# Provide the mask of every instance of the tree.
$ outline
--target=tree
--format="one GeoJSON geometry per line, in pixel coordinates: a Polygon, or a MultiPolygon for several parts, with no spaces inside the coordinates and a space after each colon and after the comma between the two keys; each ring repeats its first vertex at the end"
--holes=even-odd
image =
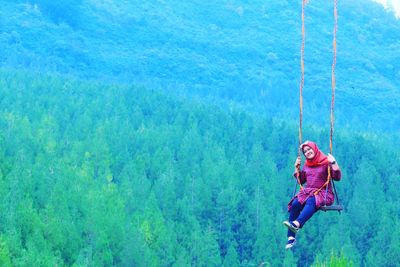
{"type": "Polygon", "coordinates": [[[38,5],[43,13],[56,23],[65,22],[71,26],[76,27],[79,25],[82,14],[81,11],[82,4],[82,0],[67,0],[60,3],[48,0],[37,0],[38,5]]]}
{"type": "Polygon", "coordinates": [[[223,266],[229,267],[233,267],[240,266],[240,264],[237,253],[236,252],[235,247],[232,245],[230,245],[228,249],[224,259],[223,262],[223,266]]]}
{"type": "Polygon", "coordinates": [[[2,239],[4,238],[0,237],[0,264],[1,266],[10,267],[12,266],[11,257],[9,249],[7,243],[2,239]]]}

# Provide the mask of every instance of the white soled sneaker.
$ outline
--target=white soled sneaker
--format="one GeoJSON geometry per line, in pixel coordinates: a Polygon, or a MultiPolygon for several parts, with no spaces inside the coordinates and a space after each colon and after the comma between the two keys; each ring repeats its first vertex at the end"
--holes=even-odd
{"type": "Polygon", "coordinates": [[[289,238],[285,247],[287,249],[291,249],[296,243],[296,239],[294,238],[290,238],[290,240],[289,238]]]}

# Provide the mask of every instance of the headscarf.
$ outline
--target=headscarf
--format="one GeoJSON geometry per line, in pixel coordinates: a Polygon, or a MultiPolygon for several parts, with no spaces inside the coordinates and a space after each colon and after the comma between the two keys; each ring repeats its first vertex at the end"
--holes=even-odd
{"type": "Polygon", "coordinates": [[[306,165],[311,167],[325,165],[329,163],[327,156],[322,152],[320,151],[318,147],[314,142],[310,141],[307,141],[302,144],[301,145],[301,149],[303,152],[303,147],[305,146],[309,146],[314,152],[315,156],[311,159],[307,159],[306,157],[306,165]]]}

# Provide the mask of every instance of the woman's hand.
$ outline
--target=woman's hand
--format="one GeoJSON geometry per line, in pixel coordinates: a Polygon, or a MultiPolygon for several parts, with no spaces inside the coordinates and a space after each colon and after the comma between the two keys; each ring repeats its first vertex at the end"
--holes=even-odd
{"type": "Polygon", "coordinates": [[[328,160],[331,164],[335,164],[336,162],[335,158],[333,156],[333,154],[332,156],[329,152],[327,157],[328,159],[328,160]]]}
{"type": "Polygon", "coordinates": [[[333,170],[338,170],[339,168],[339,167],[334,157],[332,157],[334,156],[328,153],[328,160],[331,165],[333,170]]]}
{"type": "Polygon", "coordinates": [[[295,169],[295,172],[299,172],[300,171],[301,159],[302,158],[298,157],[297,158],[294,165],[295,169]]]}

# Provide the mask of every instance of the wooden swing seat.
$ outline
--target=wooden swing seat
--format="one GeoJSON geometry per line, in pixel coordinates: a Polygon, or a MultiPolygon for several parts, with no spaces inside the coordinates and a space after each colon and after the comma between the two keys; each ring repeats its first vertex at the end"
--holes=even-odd
{"type": "Polygon", "coordinates": [[[343,205],[339,204],[339,205],[323,206],[320,207],[320,211],[321,210],[326,212],[327,211],[337,211],[339,212],[343,210],[343,208],[344,210],[343,205]]]}

